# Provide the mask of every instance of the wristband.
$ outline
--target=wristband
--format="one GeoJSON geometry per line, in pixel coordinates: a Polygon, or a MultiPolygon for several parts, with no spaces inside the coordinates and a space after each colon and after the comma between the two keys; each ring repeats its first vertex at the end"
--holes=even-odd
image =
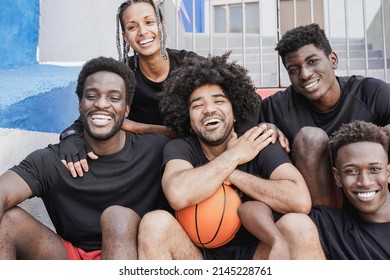
{"type": "Polygon", "coordinates": [[[61,141],[70,136],[75,135],[80,133],[76,130],[72,129],[70,130],[68,130],[64,132],[61,134],[60,135],[60,141],[61,141]]]}

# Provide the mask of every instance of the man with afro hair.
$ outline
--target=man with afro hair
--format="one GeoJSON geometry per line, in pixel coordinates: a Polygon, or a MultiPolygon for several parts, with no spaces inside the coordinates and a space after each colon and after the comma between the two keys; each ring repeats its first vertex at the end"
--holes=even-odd
{"type": "MultiPolygon", "coordinates": [[[[292,212],[307,213],[311,207],[310,198],[304,179],[291,162],[286,152],[278,142],[271,144],[273,130],[264,125],[254,126],[241,135],[237,135],[235,127],[249,118],[255,110],[258,101],[253,84],[245,68],[233,62],[228,63],[229,52],[221,56],[209,56],[206,60],[190,59],[174,73],[162,92],[161,109],[165,124],[173,130],[180,137],[169,142],[164,149],[162,187],[167,199],[173,210],[177,211],[199,203],[212,196],[223,183],[233,186],[241,196],[242,202],[257,201],[281,214],[292,212]]],[[[271,211],[263,217],[268,226],[269,232],[260,236],[255,236],[242,226],[230,242],[218,248],[209,249],[195,246],[173,215],[166,211],[158,210],[148,213],[140,222],[138,246],[140,259],[257,259],[269,257],[262,254],[263,243],[278,242],[281,246],[288,247],[286,243],[279,238],[280,234],[275,226],[271,211]]],[[[290,256],[279,256],[286,259],[290,256]]]]}

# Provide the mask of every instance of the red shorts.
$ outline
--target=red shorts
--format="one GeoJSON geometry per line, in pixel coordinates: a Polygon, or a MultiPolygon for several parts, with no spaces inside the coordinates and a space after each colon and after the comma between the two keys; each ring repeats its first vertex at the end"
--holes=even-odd
{"type": "Polygon", "coordinates": [[[82,249],[76,247],[71,243],[63,239],[62,239],[68,258],[68,260],[100,260],[101,258],[101,250],[97,250],[89,252],[86,252],[82,249]]]}

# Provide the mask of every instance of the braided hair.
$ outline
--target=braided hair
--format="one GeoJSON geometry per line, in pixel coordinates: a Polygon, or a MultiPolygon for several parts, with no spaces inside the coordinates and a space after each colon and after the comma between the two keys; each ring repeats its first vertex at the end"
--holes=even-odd
{"type": "MultiPolygon", "coordinates": [[[[128,55],[132,48],[122,39],[121,33],[126,29],[122,20],[123,14],[126,9],[134,4],[141,3],[146,3],[151,4],[155,12],[157,20],[158,33],[160,41],[160,46],[161,54],[165,60],[168,58],[166,49],[167,45],[167,41],[166,26],[162,11],[162,0],[129,0],[124,2],[119,6],[116,17],[116,45],[119,59],[127,64],[129,63],[128,55]]],[[[134,51],[134,69],[138,68],[137,67],[137,61],[136,57],[137,55],[134,51]]]]}

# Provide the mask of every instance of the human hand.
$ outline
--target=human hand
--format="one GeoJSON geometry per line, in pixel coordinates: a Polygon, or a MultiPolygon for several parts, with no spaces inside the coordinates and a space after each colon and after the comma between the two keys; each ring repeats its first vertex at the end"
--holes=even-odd
{"type": "Polygon", "coordinates": [[[256,155],[270,143],[272,142],[272,137],[271,137],[274,132],[272,129],[267,129],[267,125],[263,124],[250,129],[244,134],[240,137],[237,137],[236,133],[233,132],[226,148],[237,157],[239,162],[238,163],[239,165],[248,162],[253,159],[256,155]]]}
{"type": "Polygon", "coordinates": [[[99,157],[94,154],[90,146],[80,134],[74,134],[67,137],[61,141],[59,145],[60,151],[60,159],[63,164],[67,167],[71,174],[74,178],[78,176],[82,177],[84,174],[84,172],[88,172],[89,168],[87,160],[86,161],[87,156],[92,159],[96,159],[99,157]]]}
{"type": "Polygon", "coordinates": [[[280,144],[283,149],[288,153],[290,152],[290,148],[288,139],[287,139],[282,131],[275,126],[277,125],[270,123],[260,123],[259,126],[262,125],[266,125],[267,127],[267,129],[272,129],[274,132],[271,137],[272,137],[272,144],[276,143],[276,141],[279,141],[280,144]]]}

